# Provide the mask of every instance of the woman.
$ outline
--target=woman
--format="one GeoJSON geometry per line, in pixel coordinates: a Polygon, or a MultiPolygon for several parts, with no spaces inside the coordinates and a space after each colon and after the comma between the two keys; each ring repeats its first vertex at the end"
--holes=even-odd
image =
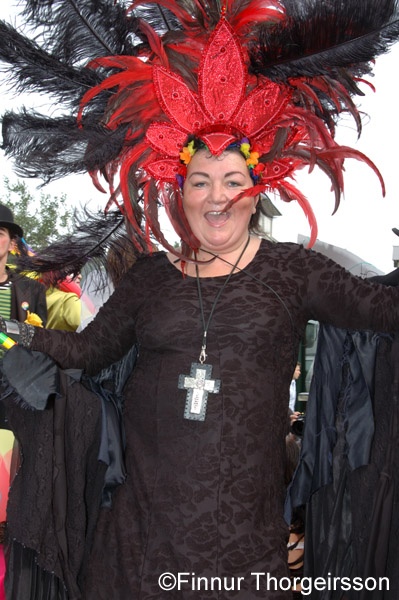
{"type": "Polygon", "coordinates": [[[273,244],[247,233],[259,199],[247,196],[224,212],[230,200],[252,183],[244,157],[237,151],[225,151],[217,158],[204,149],[199,149],[190,161],[184,186],[184,212],[201,244],[197,264],[187,264],[184,279],[173,256],[160,253],[139,259],[93,322],[81,334],[35,331],[31,348],[48,353],[63,368],[84,368],[90,375],[124,355],[132,344],[138,343],[140,348],[138,363],[125,388],[124,418],[127,436],[126,460],[127,480],[116,492],[112,510],[101,511],[90,560],[84,598],[165,598],[160,578],[165,571],[189,580],[168,594],[177,598],[286,598],[287,568],[286,543],[287,528],[282,518],[284,490],[284,459],[288,387],[296,361],[299,341],[310,318],[342,327],[371,328],[384,331],[399,327],[397,291],[360,280],[324,257],[291,244],[273,244]],[[211,381],[220,381],[219,391],[209,390],[206,409],[190,414],[189,387],[178,383],[190,374],[190,363],[202,367],[200,358],[205,323],[207,331],[204,367],[212,364],[211,381]],[[218,593],[216,579],[212,590],[211,577],[227,577],[218,593]],[[276,590],[267,573],[281,581],[276,590]]]}
{"type": "MultiPolygon", "coordinates": [[[[54,33],[40,57],[54,64],[52,49],[65,67],[58,79],[65,99],[67,85],[77,85],[70,106],[80,106],[76,131],[63,119],[62,156],[48,162],[45,153],[23,151],[23,161],[51,176],[77,167],[78,160],[65,167],[66,147],[74,158],[76,139],[86,142],[81,160],[98,186],[100,172],[110,186],[110,201],[123,213],[137,247],[150,246],[152,234],[168,251],[140,257],[92,323],[82,333],[39,331],[21,325],[25,345],[51,356],[62,369],[83,369],[90,375],[122,358],[135,343],[140,347],[138,361],[125,387],[126,481],[114,493],[112,508],[100,510],[83,589],[84,599],[152,600],[166,598],[257,598],[282,599],[291,596],[287,565],[287,527],[283,519],[285,437],[289,387],[305,325],[310,318],[340,327],[369,328],[385,331],[398,328],[397,292],[356,278],[322,256],[292,244],[272,244],[251,234],[259,208],[259,193],[273,190],[286,201],[298,200],[311,221],[313,242],[317,228],[308,201],[289,181],[298,169],[317,164],[332,179],[337,205],[343,188],[343,159],[354,156],[375,168],[364,155],[334,142],[334,125],[338,113],[349,110],[361,122],[350,96],[359,92],[358,76],[369,71],[369,62],[397,37],[397,6],[366,1],[359,19],[357,2],[271,2],[181,3],[150,1],[151,25],[134,4],[131,22],[112,1],[92,18],[96,25],[63,45],[66,15],[71,11],[69,31],[76,31],[76,5],[58,11],[29,2],[32,20],[44,35],[52,24],[54,33]],[[181,251],[171,248],[163,236],[156,213],[161,202],[182,242],[181,251]],[[101,48],[83,74],[80,67],[89,34],[92,48],[101,48]],[[103,26],[111,16],[118,20],[119,28],[103,26]]],[[[70,243],[64,262],[52,261],[68,273],[81,269],[70,243]]],[[[84,257],[95,256],[100,243],[90,246],[83,239],[84,257]]],[[[93,8],[88,3],[78,22],[83,28],[93,8]]],[[[12,115],[7,129],[15,151],[15,130],[12,115]]],[[[53,158],[54,148],[47,139],[42,142],[53,158]]]]}

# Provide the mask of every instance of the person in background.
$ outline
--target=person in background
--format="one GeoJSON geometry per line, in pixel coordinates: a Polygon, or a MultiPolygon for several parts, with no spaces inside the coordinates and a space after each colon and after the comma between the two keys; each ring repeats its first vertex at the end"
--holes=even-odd
{"type": "Polygon", "coordinates": [[[294,412],[297,398],[296,383],[297,379],[300,377],[301,373],[301,364],[298,362],[295,368],[290,386],[290,392],[289,409],[294,412]]]}
{"type": "Polygon", "coordinates": [[[9,254],[16,246],[17,239],[23,237],[23,229],[14,222],[13,214],[9,208],[4,205],[0,204],[0,315],[4,318],[14,318],[20,321],[45,326],[47,321],[47,311],[44,287],[41,283],[31,278],[14,273],[7,265],[9,254]]]}
{"type": "MultiPolygon", "coordinates": [[[[44,286],[34,279],[16,274],[7,264],[10,252],[16,248],[18,239],[23,239],[23,229],[15,223],[12,211],[4,205],[0,203],[0,316],[6,319],[13,318],[39,326],[45,326],[47,318],[47,312],[44,286]]],[[[3,405],[0,402],[0,599],[5,598],[3,585],[4,573],[3,549],[2,545],[9,486],[17,469],[18,461],[12,460],[12,456],[17,459],[19,454],[15,439],[8,426],[3,405]]]]}
{"type": "MultiPolygon", "coordinates": [[[[48,314],[47,329],[57,329],[69,331],[76,331],[80,325],[81,319],[81,301],[78,295],[74,292],[69,292],[51,285],[48,280],[47,274],[43,275],[43,281],[46,286],[46,299],[48,314]]],[[[80,273],[72,280],[80,287],[81,274],[80,273]]]]}

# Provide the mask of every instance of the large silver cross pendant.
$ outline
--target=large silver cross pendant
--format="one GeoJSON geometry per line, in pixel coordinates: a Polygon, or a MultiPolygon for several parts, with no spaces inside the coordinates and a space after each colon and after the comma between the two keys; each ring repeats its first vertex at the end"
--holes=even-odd
{"type": "Polygon", "coordinates": [[[191,366],[190,376],[180,375],[179,378],[178,389],[187,389],[187,394],[184,414],[184,418],[194,420],[204,421],[205,419],[208,396],[209,393],[218,393],[220,390],[220,380],[211,379],[212,371],[212,365],[196,363],[192,363],[191,366]]]}

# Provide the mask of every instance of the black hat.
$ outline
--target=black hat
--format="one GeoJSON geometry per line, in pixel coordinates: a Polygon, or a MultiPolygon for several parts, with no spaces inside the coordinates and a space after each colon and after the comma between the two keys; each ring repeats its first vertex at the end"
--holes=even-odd
{"type": "Polygon", "coordinates": [[[12,233],[16,234],[22,238],[23,236],[23,232],[22,228],[18,225],[14,223],[14,219],[12,211],[8,207],[4,205],[0,204],[0,227],[4,227],[8,229],[12,233]]]}

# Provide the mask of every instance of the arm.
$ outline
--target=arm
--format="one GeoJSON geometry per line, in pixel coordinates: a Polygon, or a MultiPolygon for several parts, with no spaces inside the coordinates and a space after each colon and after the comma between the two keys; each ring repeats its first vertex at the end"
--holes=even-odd
{"type": "Polygon", "coordinates": [[[80,323],[80,316],[81,310],[80,301],[76,294],[68,294],[67,298],[65,298],[64,307],[64,318],[70,327],[75,330],[79,327],[80,323]]]}
{"type": "Polygon", "coordinates": [[[388,287],[353,275],[348,271],[331,260],[320,254],[312,251],[302,250],[304,257],[303,263],[304,275],[303,284],[309,318],[315,319],[321,322],[345,329],[370,330],[385,332],[399,330],[399,287],[388,287]]]}
{"type": "Polygon", "coordinates": [[[31,348],[48,354],[63,368],[82,368],[89,374],[94,374],[98,372],[104,367],[120,359],[136,341],[135,328],[136,314],[144,293],[144,286],[138,273],[134,273],[130,270],[108,301],[100,310],[95,319],[80,333],[51,330],[36,329],[31,348]]]}
{"type": "Polygon", "coordinates": [[[79,327],[80,323],[81,315],[81,302],[79,298],[74,294],[68,294],[63,304],[63,311],[64,319],[71,329],[75,330],[79,327]]]}
{"type": "Polygon", "coordinates": [[[81,315],[81,301],[75,293],[69,293],[58,289],[50,288],[46,293],[46,297],[48,313],[47,328],[52,329],[71,331],[76,331],[80,325],[81,315]]]}

